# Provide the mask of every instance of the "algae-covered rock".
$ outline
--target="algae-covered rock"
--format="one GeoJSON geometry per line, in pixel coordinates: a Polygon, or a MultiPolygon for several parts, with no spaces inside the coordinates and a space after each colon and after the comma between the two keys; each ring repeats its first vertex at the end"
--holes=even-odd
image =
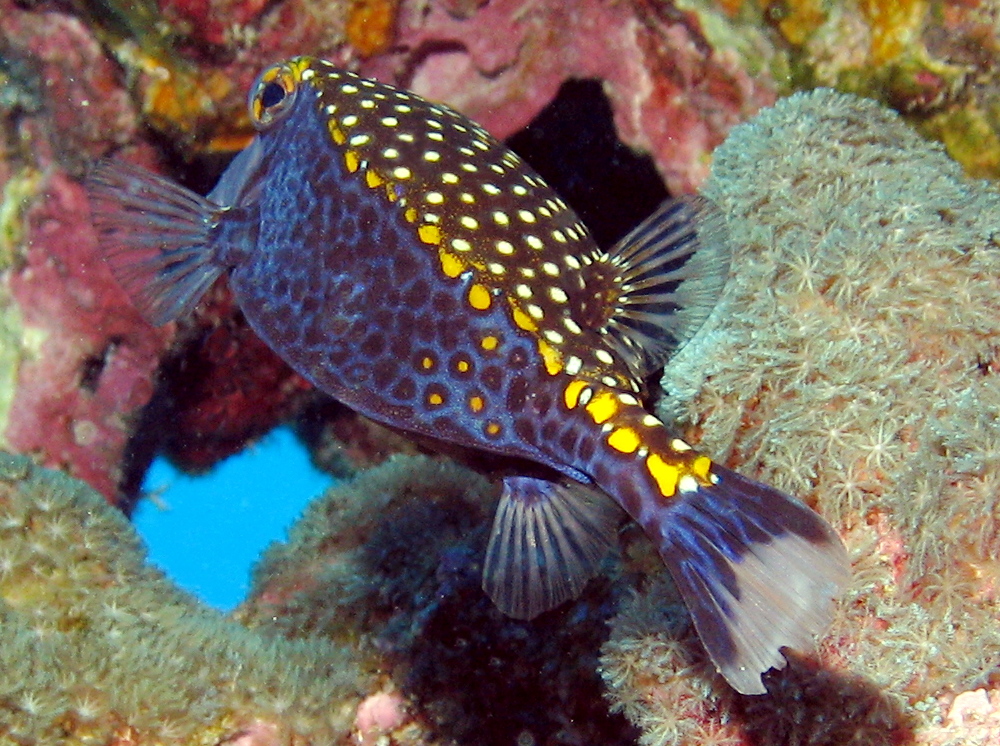
{"type": "Polygon", "coordinates": [[[294,641],[249,630],[189,596],[144,561],[144,548],[129,522],[90,488],[67,476],[35,466],[28,458],[0,455],[0,743],[63,746],[90,744],[239,744],[245,746],[347,743],[365,679],[350,664],[346,654],[330,643],[310,637],[294,641]]]}
{"type": "MultiPolygon", "coordinates": [[[[615,601],[607,577],[591,582],[580,599],[527,622],[504,617],[481,589],[481,564],[495,499],[495,487],[481,476],[448,460],[398,455],[332,489],[309,506],[284,542],[271,546],[255,569],[253,589],[236,616],[253,629],[272,629],[291,637],[319,635],[350,648],[357,668],[380,678],[386,688],[379,698],[392,726],[382,729],[393,743],[504,746],[512,744],[595,744],[625,746],[634,742],[635,731],[619,716],[609,716],[596,672],[598,655],[615,601]]],[[[358,735],[365,738],[367,704],[358,713],[358,735]]]]}
{"type": "Polygon", "coordinates": [[[714,736],[725,726],[760,743],[895,743],[910,729],[923,741],[959,692],[990,685],[1000,659],[998,587],[1000,458],[1000,195],[990,183],[970,181],[940,147],[924,141],[892,113],[869,101],[821,90],[788,98],[735,131],[717,151],[705,192],[727,212],[736,251],[728,297],[708,329],[667,366],[665,412],[687,424],[690,439],[742,471],[798,495],[818,508],[843,533],[854,562],[854,578],[820,654],[821,672],[809,659],[793,663],[788,672],[769,676],[770,698],[740,698],[682,676],[691,657],[664,654],[663,588],[655,585],[621,611],[603,661],[613,700],[647,731],[642,743],[680,743],[717,714],[714,736]],[[707,697],[698,710],[709,714],[678,725],[678,702],[707,697]]]}

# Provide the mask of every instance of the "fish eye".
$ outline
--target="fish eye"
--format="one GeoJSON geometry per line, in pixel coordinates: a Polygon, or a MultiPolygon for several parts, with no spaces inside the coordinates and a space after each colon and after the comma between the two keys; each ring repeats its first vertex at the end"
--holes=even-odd
{"type": "Polygon", "coordinates": [[[274,82],[266,83],[261,92],[260,97],[262,108],[269,109],[281,103],[286,95],[285,89],[279,84],[274,82]]]}
{"type": "Polygon", "coordinates": [[[287,64],[281,63],[266,69],[260,74],[252,87],[248,100],[249,116],[256,129],[261,130],[273,124],[289,112],[297,91],[297,81],[294,70],[287,64]]]}

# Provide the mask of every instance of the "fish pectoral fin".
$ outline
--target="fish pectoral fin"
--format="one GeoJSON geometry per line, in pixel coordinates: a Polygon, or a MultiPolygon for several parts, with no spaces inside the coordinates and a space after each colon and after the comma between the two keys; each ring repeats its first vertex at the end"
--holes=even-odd
{"type": "Polygon", "coordinates": [[[619,278],[619,296],[615,302],[616,309],[605,324],[611,340],[629,363],[635,376],[644,377],[663,364],[673,351],[693,337],[716,306],[728,278],[731,250],[723,215],[711,201],[699,195],[666,200],[653,214],[610,249],[608,260],[619,278]]]}
{"type": "Polygon", "coordinates": [[[601,491],[583,485],[558,483],[530,477],[505,477],[484,562],[482,587],[502,612],[515,618],[530,619],[579,594],[585,585],[596,573],[601,562],[613,544],[623,513],[614,501],[601,491]]]}
{"type": "Polygon", "coordinates": [[[771,668],[780,669],[787,665],[781,647],[807,651],[814,646],[814,636],[823,633],[833,617],[834,601],[850,577],[846,551],[839,537],[819,515],[791,496],[713,464],[712,471],[718,482],[681,494],[663,509],[660,552],[686,603],[698,634],[715,666],[734,689],[743,694],[766,694],[761,675],[771,668]]]}
{"type": "Polygon", "coordinates": [[[104,160],[96,166],[86,181],[93,221],[98,233],[98,249],[121,286],[144,317],[154,325],[162,325],[183,315],[192,308],[220,274],[223,268],[214,262],[214,252],[210,244],[210,234],[220,214],[220,207],[185,188],[137,166],[118,161],[104,160]]]}

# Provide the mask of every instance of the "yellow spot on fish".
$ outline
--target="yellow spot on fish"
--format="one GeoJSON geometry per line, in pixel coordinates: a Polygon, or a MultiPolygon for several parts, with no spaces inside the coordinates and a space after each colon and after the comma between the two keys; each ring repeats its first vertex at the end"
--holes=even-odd
{"type": "Polygon", "coordinates": [[[667,463],[656,454],[650,454],[646,461],[646,466],[650,474],[657,484],[662,495],[667,498],[671,497],[675,494],[679,477],[679,471],[677,467],[667,463]]]}
{"type": "Polygon", "coordinates": [[[486,310],[490,307],[491,303],[490,295],[488,289],[484,286],[480,284],[473,284],[470,289],[468,295],[468,299],[471,306],[478,310],[486,310]]]}
{"type": "Polygon", "coordinates": [[[567,385],[564,390],[564,400],[568,409],[574,409],[578,403],[581,391],[587,387],[587,383],[580,380],[574,380],[567,385]]]}
{"type": "Polygon", "coordinates": [[[418,216],[418,213],[416,209],[411,207],[405,210],[404,215],[405,219],[410,222],[415,222],[418,216]]]}
{"type": "Polygon", "coordinates": [[[356,152],[348,150],[344,154],[345,164],[349,172],[353,173],[357,171],[360,165],[360,158],[356,152]]]}
{"type": "Polygon", "coordinates": [[[710,459],[706,456],[701,455],[696,457],[690,465],[690,471],[704,482],[709,482],[709,473],[712,463],[710,459]]]}
{"type": "Polygon", "coordinates": [[[478,396],[472,396],[469,401],[469,405],[473,412],[478,413],[482,411],[485,406],[485,402],[483,398],[478,396]]]}
{"type": "Polygon", "coordinates": [[[470,367],[470,363],[466,360],[459,360],[456,364],[456,369],[460,372],[464,373],[469,371],[470,367]]]}
{"type": "Polygon", "coordinates": [[[370,188],[375,188],[382,185],[385,181],[373,170],[370,169],[366,171],[366,182],[370,188]]]}
{"type": "Polygon", "coordinates": [[[442,404],[444,400],[441,394],[437,393],[431,393],[428,397],[428,403],[436,406],[442,404]]]}
{"type": "Polygon", "coordinates": [[[485,336],[481,341],[481,347],[485,350],[490,351],[494,350],[498,347],[499,341],[497,337],[493,336],[485,336]]]}
{"type": "Polygon", "coordinates": [[[500,424],[495,422],[491,422],[486,425],[485,430],[488,435],[492,436],[496,436],[500,433],[502,429],[500,424]]]}
{"type": "Polygon", "coordinates": [[[586,410],[598,425],[610,419],[619,409],[619,405],[614,395],[606,391],[600,393],[593,398],[586,407],[586,410]]]}
{"type": "Polygon", "coordinates": [[[440,259],[443,273],[450,278],[456,278],[464,271],[465,267],[464,263],[455,255],[440,249],[440,259]]]}
{"type": "Polygon", "coordinates": [[[540,339],[537,342],[539,351],[543,359],[547,372],[551,375],[557,375],[562,369],[562,362],[560,354],[546,342],[540,339]]]}
{"type": "Polygon", "coordinates": [[[640,444],[640,439],[637,433],[630,428],[621,428],[613,432],[608,438],[608,444],[613,448],[623,453],[632,453],[636,451],[640,444]]]}
{"type": "Polygon", "coordinates": [[[525,313],[519,308],[513,305],[512,310],[513,319],[516,325],[522,329],[531,332],[537,331],[538,328],[535,322],[525,313]]]}
{"type": "Polygon", "coordinates": [[[335,143],[342,146],[346,141],[346,136],[343,132],[334,122],[330,122],[329,125],[331,136],[335,143]]]}
{"type": "Polygon", "coordinates": [[[431,225],[422,225],[418,230],[418,234],[422,242],[429,244],[439,244],[441,240],[441,231],[437,226],[431,225]]]}
{"type": "Polygon", "coordinates": [[[434,359],[426,355],[421,362],[421,366],[426,370],[431,370],[434,366],[434,359]]]}

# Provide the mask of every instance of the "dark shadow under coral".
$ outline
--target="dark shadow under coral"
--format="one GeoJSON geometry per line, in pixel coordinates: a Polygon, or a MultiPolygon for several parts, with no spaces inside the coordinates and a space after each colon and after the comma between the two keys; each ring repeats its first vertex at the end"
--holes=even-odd
{"type": "Polygon", "coordinates": [[[819,669],[812,659],[786,651],[789,664],[784,670],[767,674],[764,679],[769,692],[767,696],[737,696],[733,714],[740,721],[751,743],[761,746],[904,746],[912,743],[915,724],[900,707],[874,684],[858,676],[819,669]]]}
{"type": "Polygon", "coordinates": [[[374,596],[386,622],[377,634],[377,645],[393,662],[392,677],[419,709],[419,717],[446,743],[482,746],[600,744],[604,746],[633,745],[639,733],[622,716],[609,714],[597,668],[600,648],[608,633],[606,622],[615,607],[607,578],[593,580],[581,598],[527,622],[510,619],[498,612],[481,588],[481,562],[488,526],[470,524],[469,506],[461,500],[422,501],[418,499],[389,511],[371,534],[362,553],[369,577],[377,580],[374,596]]]}
{"type": "Polygon", "coordinates": [[[507,139],[506,144],[534,168],[576,211],[599,245],[608,247],[651,214],[668,195],[652,159],[647,156],[638,154],[618,140],[611,107],[602,89],[601,82],[594,80],[571,80],[561,86],[557,95],[525,129],[507,139]]]}

